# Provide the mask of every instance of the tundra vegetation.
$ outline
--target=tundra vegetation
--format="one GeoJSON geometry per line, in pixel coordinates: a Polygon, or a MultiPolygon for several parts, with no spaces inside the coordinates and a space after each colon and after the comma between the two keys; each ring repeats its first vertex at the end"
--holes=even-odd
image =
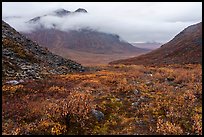
{"type": "Polygon", "coordinates": [[[91,135],[123,134],[146,135],[202,135],[202,66],[195,64],[178,65],[155,66],[129,65],[106,65],[93,67],[90,71],[80,73],[74,72],[70,74],[62,75],[48,75],[42,79],[29,80],[16,84],[9,84],[3,81],[2,90],[2,134],[23,135],[23,134],[30,135],[91,135]],[[105,115],[99,122],[91,112],[93,109],[101,112],[105,115]]]}

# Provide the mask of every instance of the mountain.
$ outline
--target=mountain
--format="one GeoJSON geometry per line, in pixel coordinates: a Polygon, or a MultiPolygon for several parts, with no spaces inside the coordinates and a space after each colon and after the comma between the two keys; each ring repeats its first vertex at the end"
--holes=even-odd
{"type": "Polygon", "coordinates": [[[134,64],[153,65],[172,64],[195,64],[197,63],[202,64],[202,22],[199,23],[194,25],[192,25],[186,28],[177,35],[170,41],[159,48],[148,53],[140,56],[127,59],[110,62],[110,64],[127,64],[125,65],[134,64]]]}
{"type": "Polygon", "coordinates": [[[135,42],[133,43],[129,43],[132,44],[132,45],[137,47],[140,48],[152,50],[159,48],[162,44],[163,43],[155,42],[147,42],[139,43],[135,42]]]}
{"type": "Polygon", "coordinates": [[[79,8],[74,12],[77,13],[75,12],[82,13],[88,13],[85,9],[81,8],[79,8]]]}
{"type": "MultiPolygon", "coordinates": [[[[67,57],[75,60],[80,63],[85,64],[89,63],[93,64],[101,62],[102,63],[107,63],[111,61],[116,59],[120,59],[124,58],[131,57],[134,55],[137,55],[148,52],[150,50],[146,49],[138,48],[134,46],[129,43],[122,40],[119,36],[115,34],[111,34],[97,31],[90,28],[82,28],[78,30],[76,30],[62,31],[55,28],[50,29],[44,28],[46,27],[42,27],[34,31],[27,33],[22,33],[27,36],[34,41],[38,43],[42,46],[46,47],[54,53],[64,57],[67,58],[67,57]],[[78,54],[78,52],[80,54],[80,58],[78,54]],[[83,60],[86,59],[86,61],[83,60]]],[[[82,13],[86,14],[88,12],[84,9],[80,8],[73,12],[65,12],[67,11],[61,9],[62,12],[69,16],[71,13],[77,16],[78,13],[82,13]]],[[[42,16],[36,17],[28,21],[27,23],[40,23],[40,19],[48,15],[44,15],[42,16]]]]}
{"type": "Polygon", "coordinates": [[[117,35],[100,32],[93,30],[89,29],[71,30],[67,32],[58,30],[56,29],[40,29],[35,31],[34,32],[25,34],[27,36],[33,40],[38,42],[39,44],[48,48],[51,50],[55,49],[55,51],[60,48],[76,50],[77,51],[82,51],[100,54],[122,53],[127,52],[141,52],[146,50],[135,47],[128,43],[120,40],[119,36],[117,35]]]}
{"type": "Polygon", "coordinates": [[[40,46],[23,35],[18,32],[8,24],[6,23],[2,20],[2,78],[5,79],[32,79],[41,78],[46,74],[66,74],[72,72],[81,72],[85,70],[85,68],[78,63],[74,61],[67,59],[65,59],[59,56],[52,53],[45,48],[40,46]]]}

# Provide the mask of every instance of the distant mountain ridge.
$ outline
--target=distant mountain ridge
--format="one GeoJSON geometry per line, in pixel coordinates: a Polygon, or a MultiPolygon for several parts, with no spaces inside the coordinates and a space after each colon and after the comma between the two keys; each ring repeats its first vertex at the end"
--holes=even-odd
{"type": "Polygon", "coordinates": [[[117,60],[109,63],[112,64],[127,64],[125,65],[134,64],[153,65],[172,64],[198,64],[196,63],[202,64],[202,22],[198,23],[190,26],[186,28],[177,35],[170,41],[159,48],[153,51],[146,54],[140,56],[122,60],[117,60]]]}
{"type": "Polygon", "coordinates": [[[147,42],[139,43],[135,42],[130,44],[132,44],[132,45],[140,48],[152,50],[159,48],[162,44],[163,43],[155,42],[147,42]]]}

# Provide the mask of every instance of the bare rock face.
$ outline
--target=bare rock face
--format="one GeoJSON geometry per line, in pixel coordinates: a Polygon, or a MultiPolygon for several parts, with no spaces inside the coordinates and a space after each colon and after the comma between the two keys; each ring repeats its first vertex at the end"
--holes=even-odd
{"type": "Polygon", "coordinates": [[[3,79],[34,79],[43,77],[44,74],[66,74],[72,72],[81,72],[85,71],[85,68],[78,63],[74,61],[67,59],[65,59],[48,51],[48,49],[41,47],[37,44],[18,32],[2,20],[2,75],[3,79]]]}

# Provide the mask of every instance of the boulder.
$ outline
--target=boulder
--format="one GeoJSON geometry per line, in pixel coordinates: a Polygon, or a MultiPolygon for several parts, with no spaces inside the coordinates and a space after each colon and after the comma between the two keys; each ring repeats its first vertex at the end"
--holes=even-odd
{"type": "Polygon", "coordinates": [[[22,80],[16,81],[18,80],[11,80],[6,82],[6,84],[9,84],[16,85],[20,83],[23,83],[25,81],[21,79],[22,80]]]}
{"type": "Polygon", "coordinates": [[[93,115],[97,120],[98,121],[100,121],[104,119],[104,114],[100,111],[93,109],[91,111],[93,115]]]}
{"type": "Polygon", "coordinates": [[[20,83],[16,80],[9,80],[11,81],[7,81],[6,84],[9,84],[16,85],[20,83]]]}

